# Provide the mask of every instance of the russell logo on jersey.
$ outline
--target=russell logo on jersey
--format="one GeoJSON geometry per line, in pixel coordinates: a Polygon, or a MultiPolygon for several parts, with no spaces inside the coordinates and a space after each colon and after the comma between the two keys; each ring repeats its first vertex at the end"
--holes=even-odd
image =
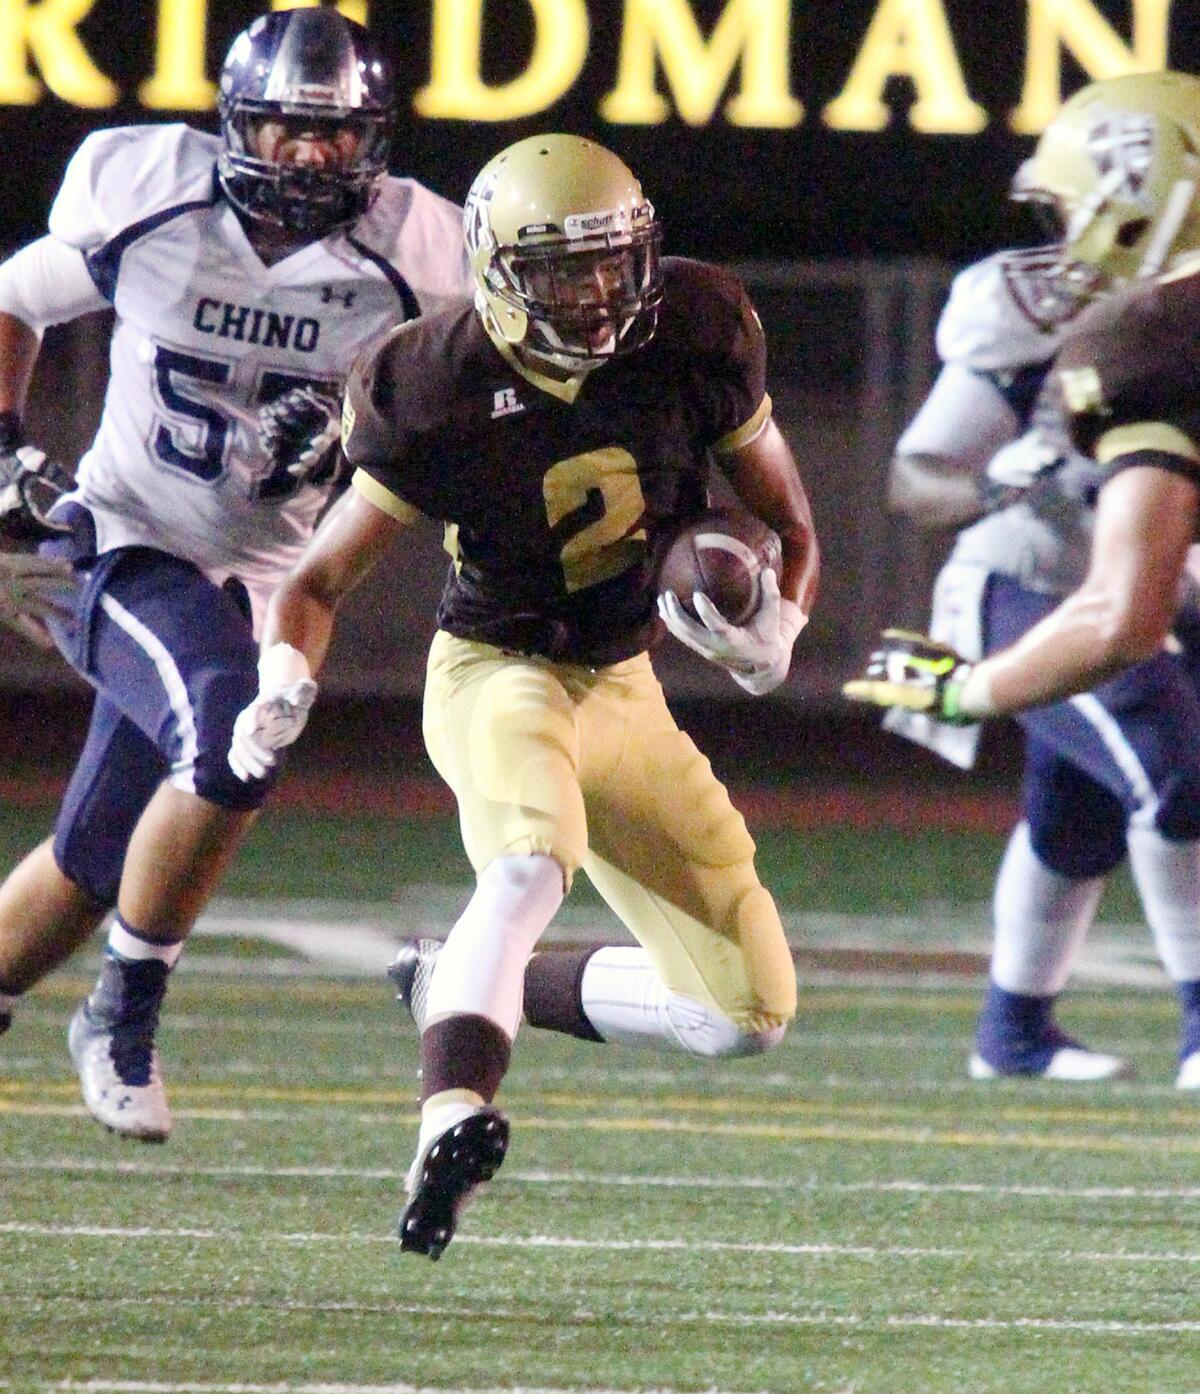
{"type": "Polygon", "coordinates": [[[493,392],[493,407],[490,418],[495,419],[526,411],[525,404],[518,400],[515,388],[508,387],[493,392]]]}

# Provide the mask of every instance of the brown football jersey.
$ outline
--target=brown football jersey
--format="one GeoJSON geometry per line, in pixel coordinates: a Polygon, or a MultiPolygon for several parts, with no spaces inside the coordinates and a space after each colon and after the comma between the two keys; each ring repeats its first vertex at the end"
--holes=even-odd
{"type": "Polygon", "coordinates": [[[664,295],[655,336],[648,345],[564,384],[521,370],[512,356],[494,344],[471,302],[400,326],[358,362],[348,384],[344,444],[359,490],[386,509],[395,499],[443,522],[453,564],[440,605],[437,623],[452,634],[507,649],[595,667],[622,660],[644,649],[659,634],[651,561],[656,543],[679,521],[705,507],[710,451],[749,438],[770,409],[765,392],[765,347],[761,327],[742,286],[730,273],[708,264],[670,258],[664,261],[664,295]]]}
{"type": "Polygon", "coordinates": [[[1200,482],[1200,267],[1115,292],[1091,308],[1068,330],[1055,365],[1075,445],[1115,471],[1125,464],[1148,462],[1200,482]]]}

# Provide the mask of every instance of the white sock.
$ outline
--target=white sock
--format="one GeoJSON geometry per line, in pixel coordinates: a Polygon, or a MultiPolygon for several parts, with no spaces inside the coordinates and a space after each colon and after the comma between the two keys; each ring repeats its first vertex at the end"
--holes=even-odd
{"type": "Polygon", "coordinates": [[[132,932],[125,926],[119,917],[115,917],[109,932],[107,943],[114,956],[129,962],[138,962],[156,959],[173,968],[183,949],[184,941],[169,943],[159,943],[132,932]]]}
{"type": "Polygon", "coordinates": [[[1152,930],[1158,954],[1170,978],[1176,983],[1200,980],[1200,841],[1171,841],[1153,827],[1131,827],[1127,834],[1130,864],[1146,918],[1152,930]]]}
{"type": "Polygon", "coordinates": [[[562,868],[554,858],[541,854],[505,856],[489,864],[481,874],[471,900],[448,936],[431,975],[426,1015],[426,1024],[452,1014],[478,1015],[491,1020],[513,1040],[521,1018],[525,969],[532,951],[562,902],[564,891],[562,868]]]}
{"type": "Polygon", "coordinates": [[[415,1183],[417,1162],[431,1143],[454,1125],[477,1112],[486,1105],[484,1099],[472,1091],[464,1089],[446,1091],[433,1097],[422,1106],[420,1126],[415,1158],[405,1181],[405,1189],[411,1191],[415,1183]]]}
{"type": "Polygon", "coordinates": [[[630,1044],[664,1043],[696,1055],[721,1056],[761,1053],[782,1038],[785,1027],[757,1034],[743,1032],[733,1020],[711,1007],[667,988],[643,947],[602,947],[587,960],[580,985],[580,1000],[585,1015],[604,1040],[630,1044]]]}
{"type": "Polygon", "coordinates": [[[1040,997],[1055,996],[1064,988],[1079,949],[1096,915],[1106,878],[1100,877],[1073,879],[1052,870],[1038,858],[1030,842],[1028,825],[1023,821],[1014,829],[998,874],[994,895],[994,936],[990,978],[1005,991],[1040,997]]]}
{"type": "Polygon", "coordinates": [[[6,1015],[11,1013],[20,1001],[23,994],[7,993],[0,991],[0,1015],[6,1015]]]}

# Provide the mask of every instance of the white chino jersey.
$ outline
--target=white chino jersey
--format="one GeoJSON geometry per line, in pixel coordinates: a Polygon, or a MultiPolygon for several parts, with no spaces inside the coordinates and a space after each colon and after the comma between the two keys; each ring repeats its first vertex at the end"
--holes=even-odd
{"type": "Polygon", "coordinates": [[[968,267],[957,276],[937,328],[937,348],[944,365],[939,384],[896,448],[959,457],[974,455],[992,398],[985,459],[963,461],[972,468],[1013,441],[1026,458],[1065,461],[1033,478],[1019,498],[960,532],[951,560],[1012,575],[1030,589],[1060,596],[1076,588],[1084,578],[1089,556],[1094,497],[1101,475],[1094,463],[1071,448],[1051,366],[1061,335],[1041,330],[1028,319],[1012,297],[1003,273],[1003,252],[968,267]],[[1003,393],[1024,374],[1038,380],[1027,419],[1021,421],[1012,406],[1001,408],[996,393],[1003,393]]]}
{"type": "Polygon", "coordinates": [[[247,584],[260,610],[263,598],[287,571],[311,534],[330,486],[301,486],[263,457],[257,443],[256,410],[294,385],[313,383],[337,395],[360,348],[387,328],[470,293],[459,209],[412,180],[387,177],[372,208],[353,228],[307,245],[269,268],[260,261],[214,177],[220,140],[180,124],[109,129],[88,136],[70,162],[50,215],[50,235],[82,251],[99,296],[116,310],[110,376],[99,433],[79,466],[76,494],[96,519],[99,550],[143,544],[186,558],[217,581],[234,574],[247,584]]]}

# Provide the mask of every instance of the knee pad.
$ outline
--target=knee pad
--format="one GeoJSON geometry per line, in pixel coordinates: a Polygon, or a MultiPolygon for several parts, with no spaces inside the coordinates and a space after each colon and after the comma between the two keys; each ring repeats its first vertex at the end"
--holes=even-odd
{"type": "Polygon", "coordinates": [[[690,1054],[712,1058],[728,1058],[758,1055],[770,1050],[782,1040],[786,1030],[786,1023],[762,1024],[741,1024],[715,1009],[678,993],[672,992],[666,997],[665,1012],[668,1024],[679,1045],[690,1054]]]}
{"type": "Polygon", "coordinates": [[[1072,880],[1086,880],[1106,876],[1120,864],[1125,854],[1124,827],[1118,834],[1097,829],[1095,833],[1084,823],[1074,825],[1067,823],[1049,827],[1030,828],[1030,843],[1039,860],[1052,871],[1072,880]]]}
{"type": "Polygon", "coordinates": [[[77,830],[69,823],[56,826],[53,843],[54,860],[62,874],[75,885],[100,909],[109,910],[116,904],[124,860],[125,844],[100,843],[85,836],[76,835],[77,830]]]}
{"type": "Polygon", "coordinates": [[[1173,841],[1192,841],[1200,838],[1200,772],[1185,768],[1171,773],[1159,791],[1159,802],[1153,823],[1164,836],[1173,841]]]}
{"type": "Polygon", "coordinates": [[[228,811],[251,811],[262,806],[279,777],[287,755],[280,751],[276,764],[263,779],[240,780],[233,772],[228,757],[234,722],[239,712],[255,698],[258,684],[252,649],[230,645],[224,653],[215,654],[206,672],[194,683],[192,713],[194,727],[192,741],[184,746],[183,756],[172,764],[168,780],[173,786],[196,795],[228,811]]]}
{"type": "Polygon", "coordinates": [[[1114,794],[1065,761],[1046,762],[1032,753],[1027,766],[1023,803],[1030,843],[1037,857],[1047,868],[1074,881],[1107,875],[1124,859],[1127,811],[1114,794]]]}
{"type": "Polygon", "coordinates": [[[228,763],[228,744],[218,750],[200,751],[193,762],[173,769],[167,781],[175,787],[194,794],[223,809],[233,812],[252,811],[262,807],[281,775],[284,758],[281,751],[276,764],[264,778],[241,781],[233,772],[228,763]]]}
{"type": "Polygon", "coordinates": [[[758,1006],[761,1021],[771,1025],[788,1022],[794,1015],[798,1004],[795,966],[774,899],[764,887],[756,882],[739,899],[736,906],[737,941],[741,944],[749,987],[758,1006]]]}

